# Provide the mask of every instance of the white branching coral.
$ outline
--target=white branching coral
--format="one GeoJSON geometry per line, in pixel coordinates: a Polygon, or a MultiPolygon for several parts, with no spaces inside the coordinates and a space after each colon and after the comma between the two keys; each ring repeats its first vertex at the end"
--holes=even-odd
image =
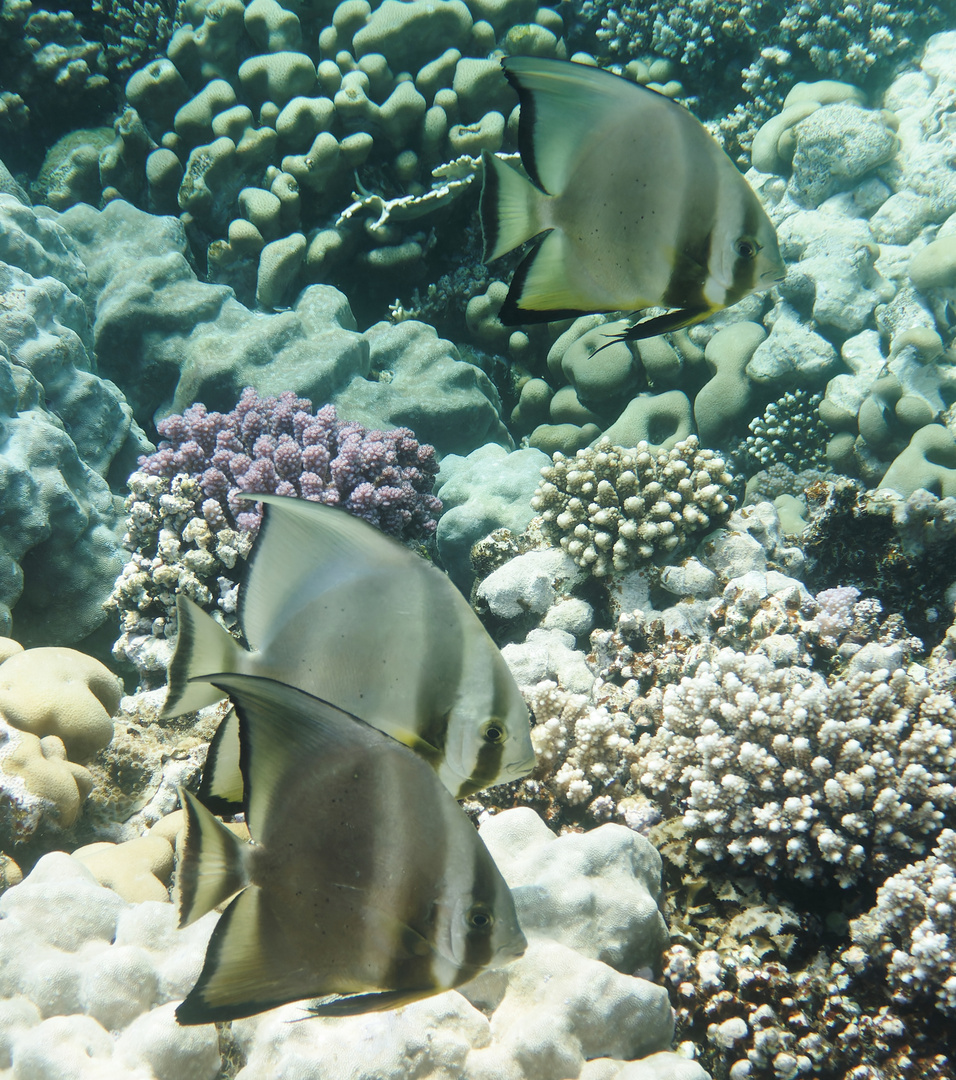
{"type": "Polygon", "coordinates": [[[844,887],[864,876],[878,881],[912,855],[924,855],[929,842],[956,813],[956,790],[951,782],[956,766],[956,704],[950,695],[933,690],[921,669],[865,672],[831,682],[805,667],[776,667],[767,656],[722,649],[692,675],[645,701],[648,721],[656,730],[640,737],[637,748],[641,759],[631,767],[632,778],[667,809],[683,811],[682,826],[699,860],[716,861],[727,858],[760,874],[790,874],[806,882],[832,877],[844,887]]]}
{"type": "Polygon", "coordinates": [[[107,604],[119,613],[121,634],[113,649],[115,656],[131,661],[138,669],[145,686],[164,679],[175,629],[175,597],[180,591],[206,609],[222,610],[226,621],[234,621],[236,562],[248,554],[254,534],[235,530],[223,520],[218,527],[208,525],[202,511],[204,496],[197,480],[182,474],[170,479],[137,471],[129,479],[130,494],[125,503],[128,530],[123,543],[132,554],[116,583],[107,604]]]}
{"type": "Polygon", "coordinates": [[[700,448],[696,435],[688,437],[669,450],[656,451],[643,441],[634,450],[616,446],[604,437],[593,447],[579,450],[572,459],[556,452],[552,465],[542,469],[542,481],[532,499],[532,508],[542,515],[545,535],[569,552],[576,563],[598,576],[626,570],[657,555],[673,555],[691,536],[707,530],[732,509],[733,501],[727,490],[733,480],[722,459],[710,450],[700,448]]]}
{"type": "Polygon", "coordinates": [[[911,865],[889,878],[878,891],[876,906],[850,924],[852,946],[842,954],[841,961],[852,970],[861,970],[875,962],[886,964],[886,978],[895,1002],[909,1004],[920,998],[932,998],[937,1007],[949,1015],[956,1015],[956,832],[948,828],[940,833],[937,844],[929,857],[911,865]]]}
{"type": "Polygon", "coordinates": [[[636,759],[634,740],[634,723],[626,713],[590,705],[587,697],[562,690],[552,681],[541,681],[531,693],[528,700],[535,722],[531,735],[537,761],[535,777],[545,779],[563,801],[572,806],[586,804],[591,815],[600,820],[609,820],[617,806],[629,777],[629,768],[636,759]]]}

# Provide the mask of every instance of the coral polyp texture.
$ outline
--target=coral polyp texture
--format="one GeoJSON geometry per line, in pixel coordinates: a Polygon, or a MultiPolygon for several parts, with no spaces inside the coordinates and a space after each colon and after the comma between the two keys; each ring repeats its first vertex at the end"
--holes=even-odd
{"type": "Polygon", "coordinates": [[[260,397],[253,388],[245,388],[234,410],[228,413],[208,412],[200,402],[157,423],[163,439],[155,453],[141,458],[138,467],[143,474],[171,478],[184,473],[197,480],[204,497],[201,508],[204,520],[212,529],[226,524],[255,533],[262,513],[240,495],[255,491],[303,498],[341,507],[401,540],[433,532],[441,502],[430,493],[438,468],[432,447],[419,445],[409,428],[370,432],[359,423],[340,421],[333,406],[326,405],[313,414],[311,402],[287,391],[276,397],[260,397]]]}
{"type": "Polygon", "coordinates": [[[956,763],[956,702],[904,669],[859,671],[844,679],[830,679],[801,666],[776,667],[767,656],[723,649],[709,662],[701,663],[694,674],[647,697],[645,721],[657,730],[638,739],[639,760],[631,773],[644,791],[673,810],[680,808],[682,832],[692,849],[690,857],[710,864],[727,859],[754,873],[791,876],[805,882],[834,880],[846,888],[862,877],[877,881],[915,855],[922,855],[943,826],[956,819],[956,791],[951,782],[956,763]]]}
{"type": "Polygon", "coordinates": [[[132,661],[141,673],[161,678],[170,648],[168,638],[175,626],[175,593],[180,590],[205,608],[217,607],[231,623],[236,601],[236,561],[247,555],[261,520],[261,506],[241,498],[243,493],[275,493],[340,507],[401,540],[422,538],[433,532],[441,502],[430,493],[438,468],[432,446],[419,444],[408,428],[371,432],[358,423],[339,420],[334,406],[326,405],[313,414],[311,402],[286,391],[277,397],[262,397],[247,387],[235,408],[228,413],[210,412],[200,403],[157,424],[163,439],[155,453],[140,458],[139,469],[129,478],[128,530],[123,542],[133,554],[116,583],[109,604],[120,612],[122,636],[114,647],[114,654],[132,661]]]}
{"type": "Polygon", "coordinates": [[[850,936],[853,943],[840,957],[850,971],[861,972],[874,966],[885,968],[885,977],[894,1001],[904,1005],[928,999],[950,1017],[956,1015],[956,831],[948,829],[942,831],[930,856],[905,868],[888,879],[878,891],[876,906],[850,924],[850,936]]]}
{"type": "Polygon", "coordinates": [[[734,506],[728,489],[733,479],[720,456],[700,446],[696,436],[691,436],[668,449],[655,452],[645,441],[632,450],[613,445],[607,437],[569,458],[558,452],[553,456],[552,465],[542,469],[542,481],[532,499],[532,507],[542,515],[545,535],[570,553],[575,562],[598,577],[622,571],[660,555],[674,556],[691,537],[716,525],[734,506]]]}

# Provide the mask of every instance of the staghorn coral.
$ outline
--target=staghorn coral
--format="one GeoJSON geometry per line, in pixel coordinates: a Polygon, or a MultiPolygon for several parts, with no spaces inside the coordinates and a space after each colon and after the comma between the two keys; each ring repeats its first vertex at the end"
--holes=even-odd
{"type": "Polygon", "coordinates": [[[543,516],[545,535],[570,553],[575,562],[598,576],[628,569],[657,555],[674,556],[692,535],[709,529],[730,511],[734,502],[727,489],[733,481],[722,459],[710,450],[701,449],[695,435],[655,454],[644,441],[632,450],[613,445],[604,437],[592,448],[579,450],[573,459],[556,452],[552,466],[542,469],[543,480],[532,499],[532,507],[543,516]]]}
{"type": "Polygon", "coordinates": [[[234,567],[247,555],[261,520],[261,506],[240,499],[242,492],[269,492],[337,505],[399,539],[421,538],[433,532],[440,501],[429,493],[437,470],[432,447],[418,443],[408,428],[371,432],[356,423],[339,421],[333,406],[326,405],[313,415],[310,402],[287,391],[276,397],[262,397],[247,387],[235,409],[227,413],[208,412],[201,403],[158,423],[163,439],[155,453],[141,458],[129,481],[128,528],[123,544],[133,553],[117,582],[108,604],[120,613],[121,633],[113,654],[134,664],[148,683],[163,676],[175,628],[175,594],[180,590],[206,609],[217,604],[227,625],[234,620],[236,591],[234,567]]]}
{"type": "Polygon", "coordinates": [[[634,780],[672,815],[679,813],[691,860],[710,863],[727,859],[760,875],[790,875],[805,882],[834,880],[845,887],[864,877],[875,881],[914,854],[918,856],[956,811],[956,791],[950,781],[956,764],[956,706],[951,695],[935,691],[918,672],[859,671],[845,679],[830,679],[803,667],[775,667],[770,658],[723,649],[689,676],[648,699],[646,722],[657,729],[638,740],[639,761],[631,768],[634,780]]]}

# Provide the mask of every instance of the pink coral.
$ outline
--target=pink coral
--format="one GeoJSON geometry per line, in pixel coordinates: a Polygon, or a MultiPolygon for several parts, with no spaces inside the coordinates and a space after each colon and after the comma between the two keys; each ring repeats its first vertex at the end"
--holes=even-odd
{"type": "Polygon", "coordinates": [[[204,495],[202,513],[210,527],[221,527],[224,522],[255,533],[261,520],[261,504],[254,507],[240,498],[241,493],[268,492],[338,505],[400,539],[432,533],[442,503],[430,493],[438,467],[432,446],[419,444],[411,430],[371,431],[356,423],[340,421],[333,406],[326,405],[313,414],[311,402],[286,391],[276,397],[260,398],[253,388],[245,388],[235,409],[228,413],[208,412],[200,402],[158,423],[163,440],[154,454],[139,459],[139,468],[145,473],[169,478],[182,473],[198,479],[204,495]]]}

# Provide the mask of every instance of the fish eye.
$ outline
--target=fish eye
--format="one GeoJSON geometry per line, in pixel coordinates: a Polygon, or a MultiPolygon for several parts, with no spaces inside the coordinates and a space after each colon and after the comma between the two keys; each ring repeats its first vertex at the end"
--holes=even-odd
{"type": "Polygon", "coordinates": [[[734,252],[741,258],[749,260],[754,258],[760,250],[760,246],[753,238],[747,237],[741,237],[734,242],[734,252]]]}
{"type": "Polygon", "coordinates": [[[505,737],[505,732],[504,725],[495,719],[488,721],[483,730],[483,737],[487,743],[497,744],[503,741],[505,737]]]}
{"type": "Polygon", "coordinates": [[[476,905],[469,910],[466,917],[469,925],[472,929],[479,930],[489,930],[493,925],[494,921],[494,917],[492,913],[488,908],[476,905]]]}

